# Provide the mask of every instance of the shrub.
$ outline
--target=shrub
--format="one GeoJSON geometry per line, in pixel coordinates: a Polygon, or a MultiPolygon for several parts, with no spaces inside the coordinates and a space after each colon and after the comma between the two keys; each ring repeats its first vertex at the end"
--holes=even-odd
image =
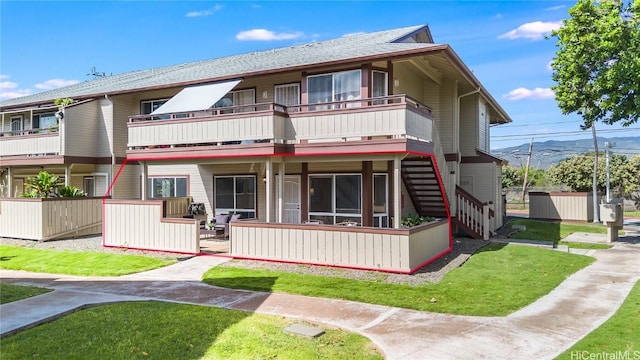
{"type": "Polygon", "coordinates": [[[435,220],[435,219],[436,218],[427,216],[427,217],[420,216],[416,214],[410,214],[410,215],[401,219],[401,224],[403,227],[407,227],[409,228],[425,223],[431,222],[435,220]]]}

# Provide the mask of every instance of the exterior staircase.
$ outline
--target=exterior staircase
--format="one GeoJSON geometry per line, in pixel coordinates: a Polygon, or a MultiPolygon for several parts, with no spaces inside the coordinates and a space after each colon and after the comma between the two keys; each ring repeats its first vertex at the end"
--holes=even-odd
{"type": "Polygon", "coordinates": [[[404,184],[418,214],[418,215],[445,218],[447,217],[447,207],[445,195],[441,190],[432,157],[421,157],[419,158],[408,158],[403,160],[401,165],[402,171],[402,177],[404,184]]]}
{"type": "MultiPolygon", "coordinates": [[[[402,160],[402,179],[418,215],[422,216],[447,217],[447,205],[446,190],[442,191],[440,185],[436,168],[433,163],[434,157],[415,157],[402,160]]],[[[456,184],[455,195],[455,213],[451,213],[451,220],[458,228],[473,238],[488,240],[492,229],[491,223],[494,217],[493,204],[482,202],[456,184]]]]}

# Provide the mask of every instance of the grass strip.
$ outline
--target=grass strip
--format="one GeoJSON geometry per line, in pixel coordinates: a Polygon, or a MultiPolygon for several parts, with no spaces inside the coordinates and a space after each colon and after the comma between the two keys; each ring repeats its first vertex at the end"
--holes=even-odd
{"type": "Polygon", "coordinates": [[[173,359],[339,359],[382,359],[380,352],[366,337],[336,329],[327,329],[325,334],[316,338],[308,338],[286,333],[282,330],[295,320],[212,307],[158,302],[126,302],[89,308],[0,340],[3,360],[32,358],[45,359],[173,359]]]}
{"type": "Polygon", "coordinates": [[[636,359],[640,358],[640,315],[640,282],[637,282],[625,300],[622,305],[612,317],[573,346],[558,357],[557,359],[636,359]]]}
{"type": "Polygon", "coordinates": [[[0,282],[0,304],[3,304],[24,299],[46,293],[47,293],[53,290],[36,287],[28,286],[23,286],[0,282]]]}
{"type": "Polygon", "coordinates": [[[590,257],[519,245],[489,244],[475,254],[462,266],[449,272],[439,284],[428,283],[418,286],[401,285],[377,281],[367,281],[333,277],[274,271],[263,269],[249,269],[238,267],[218,266],[211,269],[202,277],[204,282],[215,286],[271,292],[278,292],[347,300],[433,312],[485,316],[504,316],[529,304],[549,292],[576,271],[592,263],[594,259],[590,257]]]}
{"type": "Polygon", "coordinates": [[[33,272],[87,276],[116,276],[145,271],[165,266],[175,262],[172,260],[163,260],[144,256],[112,254],[108,253],[64,251],[26,248],[13,246],[0,246],[0,269],[23,270],[33,272]]]}

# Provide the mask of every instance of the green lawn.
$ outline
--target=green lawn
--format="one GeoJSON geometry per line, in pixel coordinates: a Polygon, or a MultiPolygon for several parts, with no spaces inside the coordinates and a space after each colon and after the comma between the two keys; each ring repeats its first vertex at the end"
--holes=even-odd
{"type": "Polygon", "coordinates": [[[624,217],[631,217],[640,218],[640,211],[625,211],[624,213],[624,217]]]}
{"type": "Polygon", "coordinates": [[[462,266],[449,272],[440,283],[414,286],[322,276],[235,267],[218,266],[211,269],[203,276],[203,281],[209,284],[223,287],[272,292],[279,292],[349,300],[419,310],[447,313],[486,316],[504,316],[529,304],[549,292],[563,281],[569,275],[593,262],[594,258],[544,249],[518,245],[489,244],[475,254],[462,266]]]}
{"type": "Polygon", "coordinates": [[[556,243],[568,245],[573,248],[594,249],[606,249],[611,248],[611,245],[605,244],[590,244],[574,242],[566,242],[561,240],[576,232],[580,232],[606,234],[607,230],[606,226],[599,224],[585,224],[565,223],[554,221],[543,221],[523,219],[516,219],[509,222],[508,225],[524,225],[526,230],[517,232],[509,238],[518,239],[549,241],[556,243]]]}
{"type": "Polygon", "coordinates": [[[89,308],[0,340],[3,360],[32,358],[45,359],[173,359],[320,359],[382,359],[382,355],[368,339],[362,336],[337,329],[325,328],[325,334],[313,339],[286,333],[282,330],[296,320],[210,307],[160,302],[131,302],[107,305],[89,308]]]}
{"type": "MultiPolygon", "coordinates": [[[[589,359],[590,354],[616,353],[628,351],[628,357],[625,359],[635,359],[640,358],[640,282],[637,282],[618,311],[607,321],[568,350],[558,357],[558,359],[577,359],[571,354],[582,354],[584,359],[589,359]]],[[[617,357],[616,358],[623,359],[623,357],[617,357]]]]}
{"type": "Polygon", "coordinates": [[[46,293],[53,290],[41,288],[28,286],[22,286],[6,283],[0,282],[0,304],[3,304],[35,296],[46,293]]]}
{"type": "Polygon", "coordinates": [[[47,273],[86,276],[116,276],[145,271],[165,266],[175,262],[170,260],[163,260],[142,256],[126,255],[91,252],[60,251],[7,246],[0,245],[0,268],[5,269],[47,273]]]}

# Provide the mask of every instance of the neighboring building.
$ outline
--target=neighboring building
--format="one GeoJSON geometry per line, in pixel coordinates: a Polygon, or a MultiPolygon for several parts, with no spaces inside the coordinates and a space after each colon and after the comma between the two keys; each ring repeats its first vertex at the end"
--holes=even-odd
{"type": "Polygon", "coordinates": [[[413,213],[445,219],[480,238],[502,225],[501,160],[489,155],[490,125],[511,122],[510,118],[447,44],[434,44],[428,26],[416,26],[111,76],[0,103],[0,182],[6,198],[20,195],[25,179],[43,169],[63,176],[66,182],[95,195],[107,194],[104,230],[105,245],[191,252],[200,251],[189,224],[186,236],[187,248],[156,241],[165,232],[144,224],[147,218],[135,218],[132,208],[151,199],[189,196],[197,203],[204,203],[209,220],[213,215],[239,213],[244,220],[231,227],[231,255],[236,256],[410,272],[450,250],[450,236],[447,223],[446,241],[411,258],[410,264],[392,265],[375,257],[396,252],[393,244],[383,250],[370,250],[366,236],[393,236],[393,229],[400,229],[401,217],[413,213]],[[359,246],[364,255],[346,259],[326,254],[338,248],[321,245],[336,231],[358,239],[338,246],[359,246]],[[60,122],[55,122],[53,99],[74,98],[60,122]],[[294,243],[299,235],[316,239],[297,249],[294,243]],[[294,236],[276,244],[272,237],[294,236]],[[348,229],[333,224],[359,224],[348,229]],[[120,201],[115,199],[138,199],[143,201],[120,201]],[[310,220],[317,225],[303,225],[310,220]]]}

